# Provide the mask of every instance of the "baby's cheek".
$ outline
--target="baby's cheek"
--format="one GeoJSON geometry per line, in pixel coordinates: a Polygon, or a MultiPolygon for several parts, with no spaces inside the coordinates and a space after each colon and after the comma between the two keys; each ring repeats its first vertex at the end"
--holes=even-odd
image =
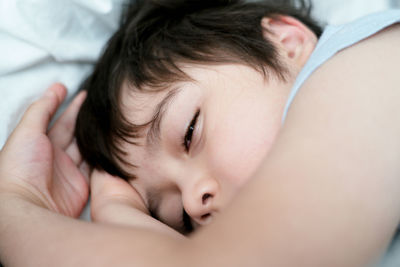
{"type": "Polygon", "coordinates": [[[248,130],[249,128],[233,124],[232,125],[224,124],[219,130],[214,132],[214,144],[210,145],[209,163],[212,167],[213,175],[226,182],[238,187],[242,186],[252,175],[259,166],[272,145],[274,135],[266,129],[257,129],[252,131],[248,130]]]}

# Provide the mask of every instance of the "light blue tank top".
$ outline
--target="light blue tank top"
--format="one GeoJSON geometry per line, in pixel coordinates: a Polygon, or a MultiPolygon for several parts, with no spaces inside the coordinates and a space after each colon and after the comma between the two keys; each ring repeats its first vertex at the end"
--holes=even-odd
{"type": "Polygon", "coordinates": [[[361,18],[353,22],[337,26],[327,26],[319,40],[315,49],[307,62],[299,74],[290,92],[284,111],[282,119],[282,123],[284,122],[291,104],[300,88],[310,75],[320,66],[339,51],[356,43],[399,21],[400,23],[400,9],[395,9],[376,13],[361,18]]]}

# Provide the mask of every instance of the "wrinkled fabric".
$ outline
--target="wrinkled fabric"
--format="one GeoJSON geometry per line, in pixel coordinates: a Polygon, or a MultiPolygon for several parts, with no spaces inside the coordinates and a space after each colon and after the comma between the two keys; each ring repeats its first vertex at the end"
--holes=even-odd
{"type": "Polygon", "coordinates": [[[1,92],[0,103],[0,148],[2,147],[7,137],[14,128],[28,105],[40,96],[48,86],[55,82],[62,82],[68,87],[68,99],[76,92],[80,83],[91,71],[105,44],[111,35],[118,27],[123,0],[0,0],[0,88],[1,92]]]}

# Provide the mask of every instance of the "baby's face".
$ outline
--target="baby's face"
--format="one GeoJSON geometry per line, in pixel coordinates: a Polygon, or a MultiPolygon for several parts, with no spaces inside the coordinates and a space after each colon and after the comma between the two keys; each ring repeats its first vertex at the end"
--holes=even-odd
{"type": "Polygon", "coordinates": [[[128,118],[134,123],[140,124],[150,120],[161,103],[165,102],[159,126],[155,131],[145,131],[149,134],[140,140],[142,147],[126,143],[123,148],[128,152],[127,159],[138,167],[131,170],[138,178],[130,182],[139,193],[152,214],[161,221],[181,232],[187,232],[191,226],[195,229],[212,221],[231,200],[243,185],[253,174],[268,152],[280,128],[283,109],[293,81],[284,82],[272,77],[267,80],[258,72],[249,67],[241,65],[187,66],[184,71],[195,81],[176,84],[175,88],[156,93],[148,93],[128,92],[127,88],[123,88],[123,107],[128,118]]]}

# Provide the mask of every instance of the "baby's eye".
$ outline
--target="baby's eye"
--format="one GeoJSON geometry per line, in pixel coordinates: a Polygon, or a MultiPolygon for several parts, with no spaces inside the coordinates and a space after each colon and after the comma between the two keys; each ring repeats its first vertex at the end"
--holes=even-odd
{"type": "Polygon", "coordinates": [[[195,128],[198,116],[199,116],[200,112],[200,110],[198,110],[194,116],[189,126],[183,139],[183,143],[182,144],[186,152],[187,152],[190,150],[190,146],[191,144],[192,138],[195,128]]]}

